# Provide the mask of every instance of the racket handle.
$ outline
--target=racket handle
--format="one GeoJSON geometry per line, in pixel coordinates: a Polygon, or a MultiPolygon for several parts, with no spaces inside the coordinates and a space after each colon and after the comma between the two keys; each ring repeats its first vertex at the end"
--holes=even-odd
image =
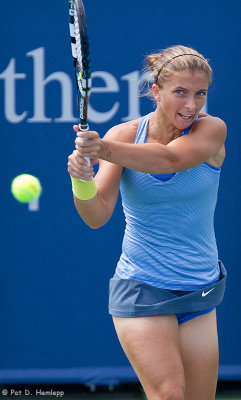
{"type": "MultiPolygon", "coordinates": [[[[83,126],[84,125],[79,124],[79,130],[83,132],[83,131],[87,131],[89,130],[89,126],[88,124],[83,126]]],[[[90,166],[91,166],[91,162],[89,157],[82,157],[87,161],[87,165],[90,166]]],[[[79,179],[83,182],[89,182],[82,179],[79,179]]],[[[86,138],[81,138],[86,140],[88,139],[86,138]]]]}

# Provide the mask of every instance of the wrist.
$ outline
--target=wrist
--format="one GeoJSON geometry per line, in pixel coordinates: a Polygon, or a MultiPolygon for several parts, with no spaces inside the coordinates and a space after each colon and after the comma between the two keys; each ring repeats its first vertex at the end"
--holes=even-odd
{"type": "Polygon", "coordinates": [[[97,192],[97,188],[93,177],[91,181],[88,181],[84,182],[77,178],[75,178],[70,175],[72,184],[72,189],[74,196],[80,200],[89,200],[96,196],[97,192]]]}
{"type": "Polygon", "coordinates": [[[109,161],[111,160],[111,153],[110,144],[107,139],[102,139],[101,142],[101,147],[100,154],[99,158],[104,160],[109,161]]]}

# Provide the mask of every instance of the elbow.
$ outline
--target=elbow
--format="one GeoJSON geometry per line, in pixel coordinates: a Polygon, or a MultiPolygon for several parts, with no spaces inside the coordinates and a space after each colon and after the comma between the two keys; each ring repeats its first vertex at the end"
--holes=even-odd
{"type": "Polygon", "coordinates": [[[179,162],[177,161],[179,160],[174,160],[170,161],[168,168],[168,173],[172,174],[170,173],[175,173],[181,171],[182,169],[179,162]]]}
{"type": "Polygon", "coordinates": [[[87,224],[91,229],[96,230],[103,227],[107,222],[100,222],[98,223],[89,223],[87,224]]]}
{"type": "Polygon", "coordinates": [[[111,217],[111,215],[107,213],[105,213],[100,215],[95,217],[95,218],[84,221],[91,229],[95,230],[99,229],[103,227],[107,224],[111,217]]]}
{"type": "Polygon", "coordinates": [[[157,166],[158,171],[154,173],[161,174],[170,174],[178,171],[178,159],[172,152],[168,151],[165,156],[166,157],[160,157],[159,159],[158,168],[157,166]]]}
{"type": "Polygon", "coordinates": [[[109,221],[107,220],[96,218],[86,218],[82,216],[81,217],[82,219],[86,225],[90,228],[94,230],[96,230],[103,227],[109,221]]]}
{"type": "Polygon", "coordinates": [[[179,154],[174,151],[173,152],[171,148],[169,148],[166,154],[165,163],[165,171],[167,171],[163,173],[169,174],[177,172],[181,170],[180,159],[179,154]]]}
{"type": "Polygon", "coordinates": [[[83,215],[82,218],[83,220],[88,227],[94,230],[100,229],[101,228],[106,225],[109,220],[110,219],[106,217],[108,216],[102,216],[104,215],[98,217],[92,218],[94,217],[84,218],[83,219],[83,215]]]}
{"type": "Polygon", "coordinates": [[[91,229],[96,230],[100,228],[102,226],[100,225],[88,225],[91,229]]]}
{"type": "Polygon", "coordinates": [[[101,203],[97,201],[97,205],[93,199],[94,203],[90,200],[85,202],[86,201],[81,201],[74,196],[74,201],[75,207],[80,217],[87,226],[92,229],[98,229],[102,227],[107,223],[111,216],[105,206],[101,203]]]}

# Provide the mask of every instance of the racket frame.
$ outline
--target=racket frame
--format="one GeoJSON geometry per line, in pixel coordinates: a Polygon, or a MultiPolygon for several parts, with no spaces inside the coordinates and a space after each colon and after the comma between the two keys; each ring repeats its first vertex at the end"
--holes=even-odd
{"type": "MultiPolygon", "coordinates": [[[[91,79],[91,71],[89,47],[89,43],[87,30],[85,10],[82,0],[69,0],[69,25],[71,40],[71,45],[74,68],[74,72],[77,96],[77,104],[79,115],[79,130],[84,132],[89,130],[87,115],[89,98],[90,97],[92,80],[91,79]]],[[[89,166],[91,165],[90,158],[84,156],[89,166]]]]}

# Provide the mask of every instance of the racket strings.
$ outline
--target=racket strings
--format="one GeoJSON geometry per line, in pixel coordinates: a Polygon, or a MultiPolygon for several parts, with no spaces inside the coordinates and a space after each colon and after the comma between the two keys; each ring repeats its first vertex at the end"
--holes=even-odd
{"type": "Polygon", "coordinates": [[[72,41],[74,49],[73,53],[73,57],[77,59],[78,64],[80,65],[79,70],[82,76],[82,79],[86,79],[90,78],[91,74],[89,43],[87,33],[86,25],[81,22],[76,9],[75,4],[71,10],[71,17],[72,27],[70,28],[72,41]],[[81,32],[80,31],[80,26],[82,27],[81,32]]]}

